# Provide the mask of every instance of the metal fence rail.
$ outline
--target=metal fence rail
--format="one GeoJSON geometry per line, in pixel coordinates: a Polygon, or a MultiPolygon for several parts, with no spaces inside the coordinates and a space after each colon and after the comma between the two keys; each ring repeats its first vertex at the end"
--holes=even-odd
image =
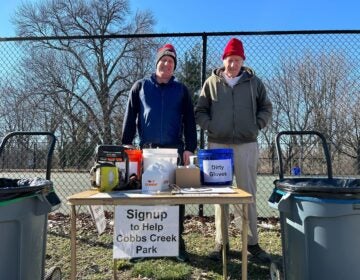
{"type": "MultiPolygon", "coordinates": [[[[120,139],[123,116],[129,90],[134,82],[155,70],[155,56],[157,48],[166,43],[172,43],[177,50],[178,62],[175,74],[177,78],[185,83],[194,95],[194,103],[201,89],[201,85],[213,69],[222,65],[221,56],[226,42],[232,37],[239,37],[244,43],[246,58],[245,65],[251,67],[264,82],[274,106],[274,113],[271,123],[259,136],[260,155],[258,185],[258,203],[260,216],[271,216],[277,214],[267,206],[267,200],[279,171],[275,151],[274,138],[277,133],[284,130],[315,130],[324,134],[329,144],[333,166],[334,176],[360,176],[360,84],[360,31],[343,30],[337,31],[241,32],[144,34],[131,35],[7,38],[0,38],[1,67],[0,72],[0,127],[2,136],[11,131],[48,131],[56,134],[57,142],[54,157],[52,179],[57,190],[64,202],[67,196],[89,187],[89,171],[94,161],[94,152],[97,144],[119,144],[120,139]]],[[[290,177],[293,166],[300,164],[302,175],[324,174],[326,166],[318,144],[314,139],[304,137],[297,139],[289,137],[282,143],[285,152],[284,173],[290,177]]],[[[2,165],[2,177],[12,176],[14,172],[28,176],[42,167],[36,166],[43,154],[41,143],[29,143],[21,152],[29,157],[25,160],[7,158],[8,166],[2,165]]],[[[206,133],[199,130],[199,147],[207,147],[206,133]]],[[[15,146],[12,155],[19,154],[20,147],[15,146]]],[[[187,210],[196,213],[197,207],[193,206],[187,210]]],[[[63,202],[62,210],[67,211],[67,205],[63,202]]],[[[205,215],[213,210],[206,208],[205,215]]]]}

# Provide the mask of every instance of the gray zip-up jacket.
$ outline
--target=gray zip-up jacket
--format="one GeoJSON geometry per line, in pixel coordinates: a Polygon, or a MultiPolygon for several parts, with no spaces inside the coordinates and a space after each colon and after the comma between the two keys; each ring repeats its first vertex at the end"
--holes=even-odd
{"type": "Polygon", "coordinates": [[[195,109],[195,114],[196,122],[200,127],[208,132],[208,141],[211,142],[227,144],[236,144],[252,142],[256,142],[259,130],[265,127],[271,117],[272,111],[272,104],[267,95],[266,90],[261,80],[255,75],[253,70],[247,67],[242,67],[240,72],[241,76],[238,82],[232,87],[228,85],[225,79],[222,75],[224,68],[215,69],[210,77],[205,81],[195,109]]]}

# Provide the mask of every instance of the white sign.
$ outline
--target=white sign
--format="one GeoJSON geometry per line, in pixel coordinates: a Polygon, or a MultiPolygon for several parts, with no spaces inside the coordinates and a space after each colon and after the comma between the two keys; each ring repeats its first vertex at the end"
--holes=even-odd
{"type": "Polygon", "coordinates": [[[116,206],[115,209],[114,239],[113,258],[117,259],[137,257],[145,257],[178,256],[179,252],[179,206],[116,206]]]}
{"type": "Polygon", "coordinates": [[[101,235],[104,231],[106,227],[106,221],[104,211],[104,209],[102,205],[92,205],[87,207],[94,221],[99,235],[101,235]]]}
{"type": "Polygon", "coordinates": [[[233,177],[232,170],[231,159],[226,159],[222,160],[203,160],[204,183],[218,183],[232,181],[233,177]]]}

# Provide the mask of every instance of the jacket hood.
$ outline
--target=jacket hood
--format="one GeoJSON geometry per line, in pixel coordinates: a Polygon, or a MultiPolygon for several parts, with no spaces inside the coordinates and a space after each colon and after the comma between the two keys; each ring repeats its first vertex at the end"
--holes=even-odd
{"type": "MultiPolygon", "coordinates": [[[[241,80],[251,79],[255,74],[255,71],[252,69],[248,67],[244,66],[242,66],[240,70],[240,73],[244,73],[243,78],[242,76],[241,80]]],[[[214,75],[218,77],[219,78],[223,79],[222,73],[224,72],[225,68],[226,67],[222,67],[215,69],[212,71],[212,75],[214,75]]]]}

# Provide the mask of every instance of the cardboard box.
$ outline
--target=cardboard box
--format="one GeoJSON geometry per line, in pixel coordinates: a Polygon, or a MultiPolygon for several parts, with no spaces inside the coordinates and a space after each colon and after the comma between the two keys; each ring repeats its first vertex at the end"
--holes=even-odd
{"type": "Polygon", "coordinates": [[[196,167],[195,168],[177,167],[175,172],[176,176],[176,184],[180,187],[199,187],[201,186],[200,177],[200,169],[196,167]]]}

